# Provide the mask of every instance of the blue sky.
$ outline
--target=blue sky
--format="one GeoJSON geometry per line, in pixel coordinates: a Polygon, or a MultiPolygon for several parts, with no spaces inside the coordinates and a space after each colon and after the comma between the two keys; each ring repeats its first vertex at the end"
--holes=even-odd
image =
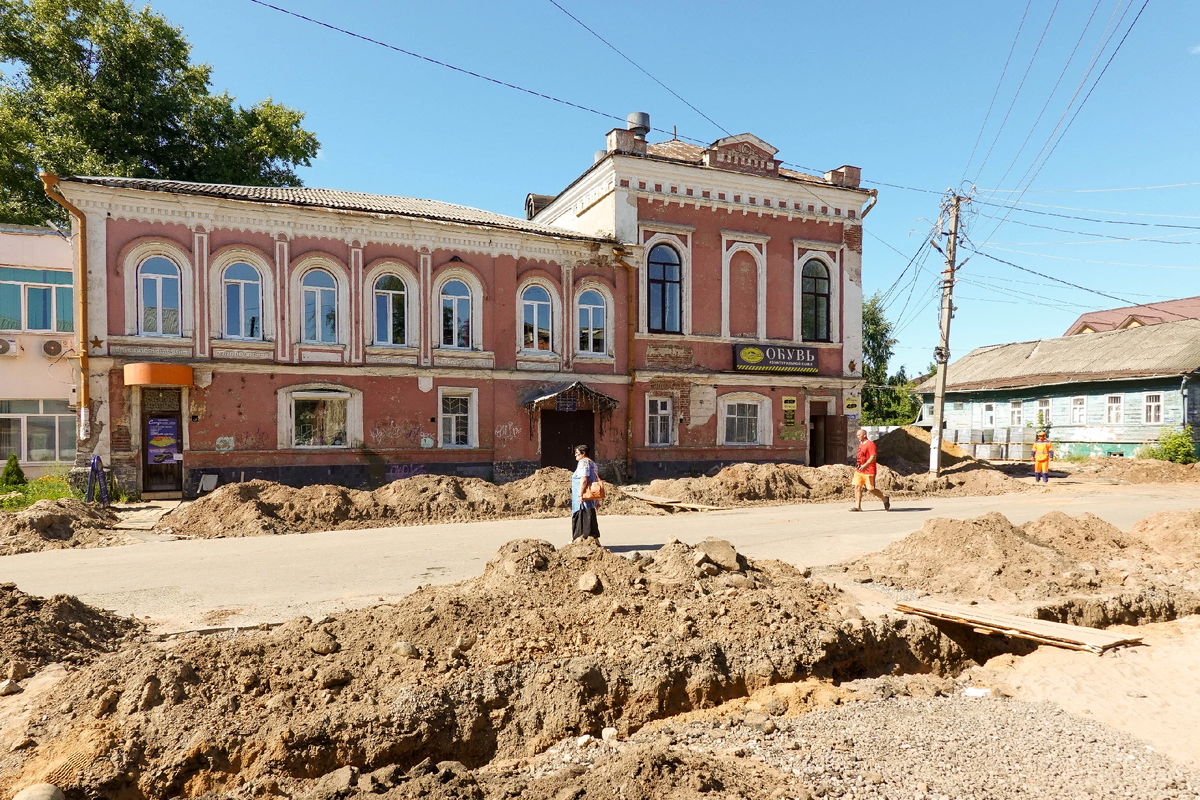
{"type": "MultiPolygon", "coordinates": [[[[1060,119],[1106,30],[1117,32],[1090,73],[1095,79],[1144,0],[1028,0],[981,3],[761,3],[558,0],[568,10],[733,134],[750,131],[778,147],[785,162],[823,171],[847,163],[862,166],[864,179],[928,190],[919,192],[880,186],[880,203],[867,219],[863,277],[867,293],[895,286],[888,309],[900,336],[893,364],[917,373],[928,364],[937,338],[936,251],[917,269],[902,272],[938,213],[940,191],[974,183],[981,191],[966,224],[969,235],[985,252],[1044,274],[1139,303],[1200,294],[1200,230],[1122,225],[1036,215],[1032,211],[1108,220],[1200,227],[1200,103],[1200,2],[1152,0],[1076,119],[1003,225],[985,218],[1008,210],[985,204],[1019,196],[990,191],[1016,188],[1060,119]],[[1127,191],[1092,191],[1189,183],[1197,185],[1127,191]],[[1159,242],[1109,240],[1101,237],[1156,238],[1159,242]]],[[[154,0],[151,5],[186,31],[196,60],[213,64],[213,88],[231,92],[247,105],[267,96],[303,110],[322,144],[321,156],[301,176],[310,185],[439,199],[521,216],[526,192],[556,193],[587,167],[614,121],[447,70],[242,0],[154,0]]],[[[276,4],[421,54],[613,115],[647,110],[655,126],[709,142],[725,135],[545,0],[419,3],[271,0],[276,4]]],[[[963,267],[951,342],[956,357],[979,345],[1060,335],[1081,311],[1123,304],[976,256],[963,267]]]]}

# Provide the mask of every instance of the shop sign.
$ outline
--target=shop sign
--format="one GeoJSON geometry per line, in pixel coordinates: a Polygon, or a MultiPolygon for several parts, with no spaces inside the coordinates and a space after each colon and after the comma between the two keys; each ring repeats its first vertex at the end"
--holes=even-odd
{"type": "Polygon", "coordinates": [[[556,410],[559,411],[573,412],[577,411],[577,398],[573,395],[561,395],[556,398],[556,410]]]}
{"type": "Polygon", "coordinates": [[[849,396],[844,398],[843,403],[844,412],[848,415],[857,415],[860,406],[858,397],[849,396]]]}
{"type": "Polygon", "coordinates": [[[794,427],[796,424],[796,413],[798,402],[798,397],[782,397],[782,405],[784,417],[784,423],[785,427],[794,427]]]}
{"type": "Polygon", "coordinates": [[[734,371],[790,373],[805,373],[814,374],[818,372],[818,348],[806,346],[763,344],[734,344],[734,371]]]}
{"type": "Polygon", "coordinates": [[[147,422],[147,457],[149,462],[153,464],[159,464],[181,460],[178,456],[178,421],[173,418],[150,418],[147,422]]]}

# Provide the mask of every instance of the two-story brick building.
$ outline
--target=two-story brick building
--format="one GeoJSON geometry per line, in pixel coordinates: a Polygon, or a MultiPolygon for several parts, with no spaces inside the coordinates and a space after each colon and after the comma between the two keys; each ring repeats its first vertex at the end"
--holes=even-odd
{"type": "Polygon", "coordinates": [[[602,465],[644,477],[702,471],[737,461],[842,462],[847,454],[847,427],[857,419],[861,350],[861,223],[869,192],[858,188],[859,170],[847,166],[818,178],[781,169],[773,148],[748,133],[700,148],[676,141],[647,145],[645,115],[631,115],[630,128],[613,130],[589,170],[556,197],[529,195],[526,220],[429,200],[316,189],[245,187],[120,178],[74,177],[49,182],[86,221],[85,251],[92,429],[80,455],[101,454],[131,491],[194,493],[205,474],[224,482],[252,477],[365,486],[425,471],[512,478],[546,465],[570,466],[572,445],[589,442],[602,465]]]}

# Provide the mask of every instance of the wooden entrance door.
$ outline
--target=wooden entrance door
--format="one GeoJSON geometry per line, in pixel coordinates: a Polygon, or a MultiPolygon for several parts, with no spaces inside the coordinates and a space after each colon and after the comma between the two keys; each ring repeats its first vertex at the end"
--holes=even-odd
{"type": "Polygon", "coordinates": [[[574,448],[583,443],[589,446],[591,457],[595,459],[594,436],[594,411],[568,411],[542,410],[540,414],[541,434],[541,467],[555,466],[574,471],[576,464],[574,456],[574,448]]]}
{"type": "Polygon", "coordinates": [[[177,389],[163,389],[147,388],[142,390],[142,426],[143,492],[182,492],[182,438],[181,391],[177,389]]]}

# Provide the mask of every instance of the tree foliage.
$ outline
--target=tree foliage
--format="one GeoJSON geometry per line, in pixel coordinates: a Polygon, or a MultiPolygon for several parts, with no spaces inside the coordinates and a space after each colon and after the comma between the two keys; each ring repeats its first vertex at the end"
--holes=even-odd
{"type": "Polygon", "coordinates": [[[1184,425],[1182,429],[1165,428],[1161,430],[1157,444],[1145,448],[1137,455],[1141,457],[1169,461],[1182,464],[1188,464],[1196,462],[1195,445],[1191,425],[1184,425]]]}
{"type": "Polygon", "coordinates": [[[37,176],[39,170],[64,174],[124,176],[252,185],[298,186],[297,166],[308,166],[320,147],[314,134],[300,126],[305,114],[267,99],[247,108],[236,105],[229,93],[210,93],[211,66],[190,63],[190,46],[182,32],[147,6],[137,11],[125,0],[0,0],[0,61],[14,71],[0,75],[0,221],[36,224],[63,217],[62,210],[46,199],[37,176]]]}
{"type": "Polygon", "coordinates": [[[27,484],[27,480],[20,465],[16,453],[11,453],[8,458],[2,472],[0,472],[0,487],[9,487],[22,486],[27,484]]]}
{"type": "Polygon", "coordinates": [[[881,295],[877,292],[863,303],[863,361],[862,370],[866,385],[863,391],[863,425],[902,425],[914,422],[920,408],[920,400],[912,391],[915,385],[902,368],[892,376],[887,373],[897,340],[893,336],[893,325],[886,317],[881,295]]]}

